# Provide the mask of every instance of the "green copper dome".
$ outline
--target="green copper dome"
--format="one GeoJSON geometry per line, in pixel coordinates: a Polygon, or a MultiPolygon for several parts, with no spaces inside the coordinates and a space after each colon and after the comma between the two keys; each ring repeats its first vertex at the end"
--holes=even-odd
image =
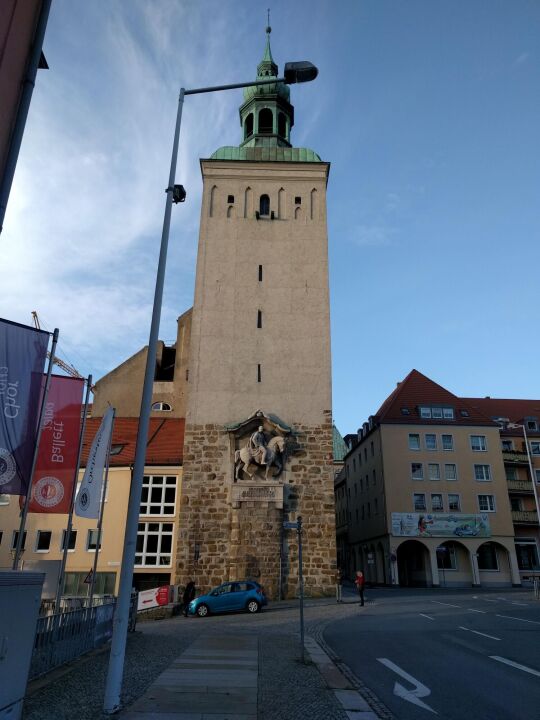
{"type": "MultiPolygon", "coordinates": [[[[254,86],[248,87],[243,89],[244,99],[247,103],[253,96],[278,95],[288,102],[290,99],[290,88],[284,83],[280,82],[266,86],[254,86]]],[[[266,77],[278,77],[278,67],[274,61],[272,56],[270,44],[270,38],[271,28],[268,26],[266,30],[267,37],[265,51],[262,59],[257,68],[257,80],[262,80],[266,77]]]]}

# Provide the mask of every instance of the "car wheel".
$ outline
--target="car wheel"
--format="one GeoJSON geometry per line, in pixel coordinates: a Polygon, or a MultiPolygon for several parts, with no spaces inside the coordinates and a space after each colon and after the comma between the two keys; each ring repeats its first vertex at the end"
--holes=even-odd
{"type": "Polygon", "coordinates": [[[250,600],[247,604],[247,611],[252,614],[257,613],[260,609],[260,604],[255,600],[250,600]]]}
{"type": "Polygon", "coordinates": [[[196,612],[199,617],[206,617],[209,613],[209,611],[208,606],[204,604],[200,604],[197,608],[196,612]]]}

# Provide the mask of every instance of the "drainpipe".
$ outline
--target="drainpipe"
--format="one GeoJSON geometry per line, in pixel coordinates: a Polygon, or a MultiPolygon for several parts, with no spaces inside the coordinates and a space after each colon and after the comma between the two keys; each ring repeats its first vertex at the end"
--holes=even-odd
{"type": "Polygon", "coordinates": [[[23,83],[23,88],[11,139],[0,188],[0,232],[1,234],[8,201],[25,127],[42,51],[43,42],[52,0],[43,0],[34,38],[23,83]]]}

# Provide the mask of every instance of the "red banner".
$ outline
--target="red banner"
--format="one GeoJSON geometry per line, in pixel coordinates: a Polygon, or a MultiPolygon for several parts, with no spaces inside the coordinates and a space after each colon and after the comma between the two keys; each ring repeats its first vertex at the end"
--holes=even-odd
{"type": "Polygon", "coordinates": [[[67,514],[69,510],[77,458],[81,420],[82,399],[84,384],[83,379],[52,375],[46,405],[36,467],[33,477],[31,498],[29,512],[44,513],[67,514]]]}

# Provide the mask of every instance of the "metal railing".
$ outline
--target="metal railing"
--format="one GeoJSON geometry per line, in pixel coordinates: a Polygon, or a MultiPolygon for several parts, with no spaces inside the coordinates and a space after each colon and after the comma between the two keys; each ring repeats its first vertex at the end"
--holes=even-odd
{"type": "MultiPolygon", "coordinates": [[[[43,675],[51,670],[77,658],[107,642],[111,638],[116,598],[110,599],[100,604],[95,604],[90,608],[81,608],[42,616],[38,618],[29,678],[34,679],[43,675]]],[[[129,630],[135,631],[137,604],[137,596],[133,595],[131,601],[129,630]]]]}
{"type": "Polygon", "coordinates": [[[512,510],[512,519],[514,523],[524,523],[528,524],[531,523],[538,524],[538,516],[536,510],[512,510]]]}

